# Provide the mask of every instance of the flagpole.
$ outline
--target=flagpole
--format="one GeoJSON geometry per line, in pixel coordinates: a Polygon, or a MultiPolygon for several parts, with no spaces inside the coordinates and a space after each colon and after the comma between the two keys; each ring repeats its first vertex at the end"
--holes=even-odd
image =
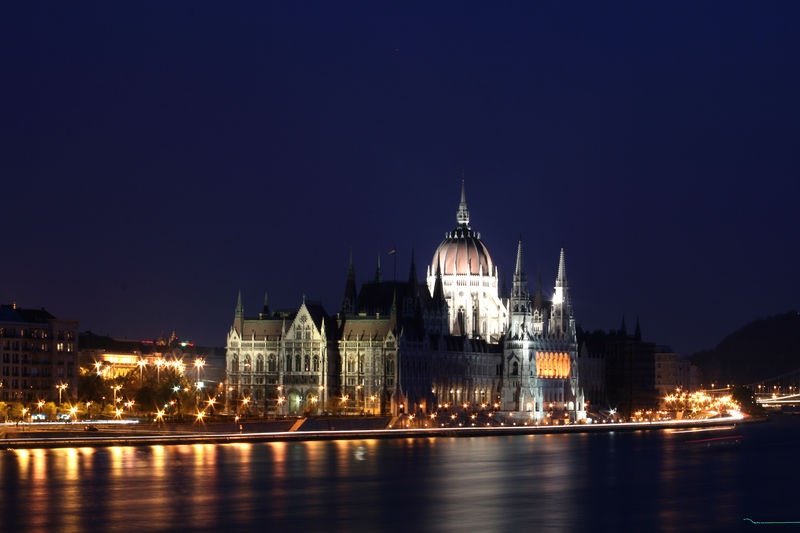
{"type": "Polygon", "coordinates": [[[396,246],[394,249],[395,250],[394,257],[394,280],[396,283],[397,279],[396,277],[397,265],[397,256],[398,254],[396,246]]]}

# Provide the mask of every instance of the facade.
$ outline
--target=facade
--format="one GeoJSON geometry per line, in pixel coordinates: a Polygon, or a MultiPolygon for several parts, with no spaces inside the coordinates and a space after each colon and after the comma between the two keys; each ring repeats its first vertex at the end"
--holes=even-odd
{"type": "Polygon", "coordinates": [[[357,288],[351,256],[341,308],[335,315],[328,315],[320,305],[303,302],[298,310],[270,314],[267,304],[259,316],[245,319],[240,296],[228,336],[226,350],[229,408],[252,404],[265,413],[292,414],[329,412],[385,414],[433,413],[441,404],[495,406],[498,410],[538,421],[587,418],[579,373],[581,365],[563,247],[560,254],[552,301],[545,300],[540,282],[533,297],[529,295],[520,240],[511,296],[504,299],[498,292],[498,270],[479,234],[471,228],[463,183],[456,218],[457,224],[436,249],[423,281],[418,280],[413,251],[408,282],[383,281],[379,261],[374,279],[357,288]]]}
{"type": "Polygon", "coordinates": [[[143,368],[171,368],[198,378],[207,387],[211,386],[216,387],[225,380],[225,360],[220,348],[196,346],[192,343],[180,340],[174,333],[168,338],[162,337],[154,340],[121,339],[98,335],[91,332],[82,332],[79,337],[80,350],[78,359],[81,374],[97,373],[107,379],[111,379],[124,376],[132,372],[139,373],[143,368]],[[194,363],[198,360],[202,361],[201,371],[197,373],[194,363]]]}
{"type": "Polygon", "coordinates": [[[281,311],[270,313],[266,296],[263,310],[257,318],[245,319],[240,293],[234,315],[234,323],[229,332],[226,347],[227,384],[226,407],[231,412],[241,408],[245,399],[261,411],[278,414],[299,415],[305,412],[322,412],[329,399],[331,391],[329,387],[338,364],[336,327],[321,305],[303,301],[296,312],[281,311]]]}
{"type": "Polygon", "coordinates": [[[75,398],[77,393],[78,359],[78,321],[58,319],[43,309],[22,309],[13,304],[0,306],[0,358],[2,370],[0,393],[3,401],[33,402],[38,400],[53,401],[68,401],[75,398]]]}

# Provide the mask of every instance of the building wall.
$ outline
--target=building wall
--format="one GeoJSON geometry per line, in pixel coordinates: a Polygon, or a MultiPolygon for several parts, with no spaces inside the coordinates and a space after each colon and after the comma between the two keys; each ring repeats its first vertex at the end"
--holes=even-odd
{"type": "Polygon", "coordinates": [[[78,321],[57,319],[43,310],[27,310],[4,306],[0,327],[0,377],[2,385],[0,395],[3,401],[33,402],[38,400],[57,401],[60,395],[57,386],[66,385],[61,394],[62,401],[71,401],[77,397],[77,385],[78,321]]]}

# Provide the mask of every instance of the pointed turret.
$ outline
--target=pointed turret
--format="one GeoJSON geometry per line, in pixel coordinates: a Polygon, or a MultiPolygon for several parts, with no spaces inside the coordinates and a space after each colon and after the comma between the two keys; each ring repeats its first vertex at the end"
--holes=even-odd
{"type": "Polygon", "coordinates": [[[377,264],[375,278],[375,282],[379,282],[378,283],[382,281],[381,264],[380,258],[380,254],[378,254],[377,257],[377,264]]]}
{"type": "Polygon", "coordinates": [[[440,304],[445,302],[445,299],[443,285],[440,266],[437,261],[433,294],[432,296],[434,301],[440,304]]]}
{"type": "Polygon", "coordinates": [[[641,330],[638,316],[637,316],[635,328],[634,338],[638,341],[642,340],[641,330]]]}
{"type": "Polygon", "coordinates": [[[346,313],[355,314],[357,307],[357,295],[355,278],[352,254],[352,250],[351,248],[349,258],[349,264],[344,296],[342,302],[341,309],[342,313],[348,314],[346,313]]]}
{"type": "Polygon", "coordinates": [[[265,290],[264,299],[263,314],[268,317],[269,313],[268,294],[265,290]]]}
{"type": "Polygon", "coordinates": [[[239,289],[238,294],[237,302],[235,310],[235,318],[243,318],[244,314],[242,300],[242,296],[241,289],[240,291],[239,289]]]}
{"type": "Polygon", "coordinates": [[[530,300],[528,291],[526,274],[524,270],[523,248],[521,234],[517,246],[516,266],[513,277],[513,281],[511,295],[509,302],[510,319],[510,329],[511,335],[515,338],[523,338],[529,334],[531,313],[530,312],[530,300]]]}
{"type": "Polygon", "coordinates": [[[626,322],[624,314],[623,314],[620,328],[620,332],[623,336],[627,337],[627,331],[626,322]]]}
{"type": "Polygon", "coordinates": [[[408,279],[410,294],[416,295],[418,287],[418,282],[416,269],[415,264],[414,248],[412,248],[411,255],[411,260],[409,276],[409,281],[408,279]]]}
{"type": "Polygon", "coordinates": [[[568,332],[572,319],[572,311],[566,275],[565,260],[565,250],[563,244],[560,253],[557,277],[555,283],[553,298],[553,305],[551,314],[550,331],[561,334],[568,332]]]}
{"type": "Polygon", "coordinates": [[[240,289],[238,292],[237,302],[234,314],[234,328],[240,336],[243,335],[244,327],[244,313],[242,301],[242,294],[240,289]]]}
{"type": "Polygon", "coordinates": [[[565,253],[563,243],[562,245],[560,255],[557,278],[556,281],[556,286],[565,287],[567,286],[566,272],[565,265],[565,253]]]}
{"type": "Polygon", "coordinates": [[[517,251],[515,272],[514,273],[511,300],[512,298],[512,309],[516,310],[517,307],[520,307],[519,311],[528,311],[527,306],[529,297],[526,274],[524,270],[524,266],[522,238],[520,234],[517,251]]]}
{"type": "Polygon", "coordinates": [[[463,178],[462,180],[461,197],[457,214],[457,223],[460,227],[462,225],[469,226],[469,214],[466,201],[465,192],[465,184],[463,178]]]}

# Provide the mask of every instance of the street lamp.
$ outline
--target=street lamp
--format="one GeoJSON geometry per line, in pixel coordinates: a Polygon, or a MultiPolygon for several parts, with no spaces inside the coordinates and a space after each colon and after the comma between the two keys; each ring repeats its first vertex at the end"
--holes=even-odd
{"type": "Polygon", "coordinates": [[[114,385],[116,386],[112,386],[113,394],[113,398],[114,404],[116,407],[117,399],[117,391],[118,391],[123,387],[120,385],[114,385]]]}
{"type": "Polygon", "coordinates": [[[97,360],[94,364],[95,368],[96,368],[96,372],[98,376],[102,376],[102,362],[98,361],[97,360]]]}
{"type": "Polygon", "coordinates": [[[68,387],[68,385],[63,383],[56,385],[56,387],[59,391],[59,406],[62,402],[62,391],[68,387]]]}
{"type": "Polygon", "coordinates": [[[139,366],[140,370],[140,388],[142,387],[143,381],[143,370],[146,365],[147,364],[145,359],[141,358],[137,361],[137,365],[139,366]]]}
{"type": "Polygon", "coordinates": [[[200,370],[204,367],[205,363],[205,360],[201,358],[196,358],[194,362],[195,369],[196,369],[197,380],[198,384],[200,380],[200,370]]]}
{"type": "Polygon", "coordinates": [[[157,383],[161,384],[160,383],[160,371],[162,367],[166,364],[166,361],[162,358],[160,357],[156,359],[155,363],[157,367],[157,383]]]}

